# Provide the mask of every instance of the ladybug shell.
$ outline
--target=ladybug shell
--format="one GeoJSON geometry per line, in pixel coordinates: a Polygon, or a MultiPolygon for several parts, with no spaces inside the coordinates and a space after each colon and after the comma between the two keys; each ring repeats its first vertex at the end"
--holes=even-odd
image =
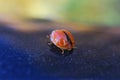
{"type": "Polygon", "coordinates": [[[50,39],[52,43],[58,47],[63,50],[72,50],[72,49],[74,46],[74,38],[70,32],[66,30],[62,29],[60,30],[56,30],[52,31],[52,33],[50,35],[50,39]]]}

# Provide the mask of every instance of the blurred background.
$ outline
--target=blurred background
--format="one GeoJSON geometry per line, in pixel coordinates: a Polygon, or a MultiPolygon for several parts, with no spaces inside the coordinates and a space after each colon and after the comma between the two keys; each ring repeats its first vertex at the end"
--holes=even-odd
{"type": "MultiPolygon", "coordinates": [[[[57,80],[99,80],[103,79],[104,80],[110,80],[113,78],[120,78],[120,21],[120,0],[0,0],[0,80],[57,80]],[[52,30],[62,28],[69,30],[73,35],[75,39],[75,48],[73,52],[60,55],[56,48],[51,49],[47,44],[49,39],[45,36],[50,34],[52,30]]],[[[112,79],[115,80],[117,79],[112,79]]]]}
{"type": "Polygon", "coordinates": [[[12,16],[19,18],[28,18],[47,19],[59,21],[64,22],[71,22],[79,24],[79,23],[92,24],[107,25],[111,26],[115,25],[120,25],[120,4],[119,6],[120,0],[0,0],[0,15],[8,15],[14,17],[12,16]]]}

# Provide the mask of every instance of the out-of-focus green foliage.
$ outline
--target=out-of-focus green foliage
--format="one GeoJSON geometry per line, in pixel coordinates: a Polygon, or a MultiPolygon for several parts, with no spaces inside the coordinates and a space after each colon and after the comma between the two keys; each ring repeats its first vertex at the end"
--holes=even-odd
{"type": "Polygon", "coordinates": [[[14,15],[22,17],[35,18],[44,18],[65,21],[70,21],[79,23],[94,24],[112,25],[120,25],[120,0],[0,0],[0,13],[5,14],[14,15]]]}
{"type": "Polygon", "coordinates": [[[78,22],[91,23],[96,24],[100,24],[115,25],[120,25],[120,4],[119,6],[120,0],[68,0],[68,2],[65,6],[64,4],[64,9],[62,10],[65,10],[61,12],[63,12],[63,14],[67,20],[78,22]]]}

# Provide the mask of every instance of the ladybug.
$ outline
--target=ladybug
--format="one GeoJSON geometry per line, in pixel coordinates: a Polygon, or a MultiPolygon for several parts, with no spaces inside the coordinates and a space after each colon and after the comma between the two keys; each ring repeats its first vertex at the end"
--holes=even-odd
{"type": "Polygon", "coordinates": [[[70,51],[74,48],[75,44],[74,42],[74,38],[72,34],[67,30],[63,29],[59,29],[61,30],[53,30],[49,36],[46,36],[50,39],[50,43],[49,41],[48,45],[52,45],[53,44],[57,47],[62,50],[62,53],[63,55],[65,50],[70,51]]]}

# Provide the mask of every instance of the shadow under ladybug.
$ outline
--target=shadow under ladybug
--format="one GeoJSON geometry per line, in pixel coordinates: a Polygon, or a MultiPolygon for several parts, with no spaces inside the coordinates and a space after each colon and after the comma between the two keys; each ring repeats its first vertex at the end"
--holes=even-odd
{"type": "Polygon", "coordinates": [[[48,42],[48,45],[50,47],[50,51],[58,55],[63,56],[67,56],[73,53],[73,49],[69,50],[64,50],[64,54],[62,54],[62,50],[55,45],[53,44],[49,44],[51,42],[48,42]]]}

